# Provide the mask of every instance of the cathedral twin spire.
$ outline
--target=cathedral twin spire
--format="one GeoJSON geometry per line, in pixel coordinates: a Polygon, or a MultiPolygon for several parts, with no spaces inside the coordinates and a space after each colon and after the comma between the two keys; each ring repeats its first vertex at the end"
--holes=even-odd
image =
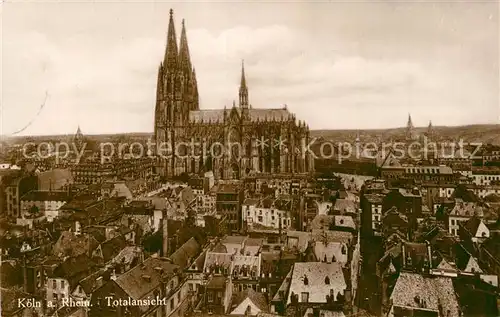
{"type": "Polygon", "coordinates": [[[170,17],[168,29],[166,51],[164,60],[164,64],[168,68],[173,67],[183,71],[187,74],[192,75],[192,67],[190,57],[189,49],[186,32],[185,23],[184,18],[182,21],[181,38],[180,36],[179,48],[177,45],[177,40],[175,26],[173,16],[173,11],[171,8],[170,13],[170,17]]]}
{"type": "Polygon", "coordinates": [[[175,98],[177,100],[181,100],[189,103],[188,110],[196,110],[199,108],[198,103],[198,93],[196,75],[191,63],[189,49],[184,19],[182,22],[182,26],[180,40],[178,46],[175,26],[172,9],[170,9],[169,23],[167,37],[167,42],[164,59],[162,64],[160,64],[158,78],[158,91],[159,99],[175,98]]]}

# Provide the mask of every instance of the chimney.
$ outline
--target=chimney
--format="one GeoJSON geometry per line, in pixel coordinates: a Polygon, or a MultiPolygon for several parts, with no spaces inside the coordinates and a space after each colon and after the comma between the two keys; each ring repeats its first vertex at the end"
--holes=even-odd
{"type": "Polygon", "coordinates": [[[168,221],[166,218],[166,213],[163,213],[162,217],[160,220],[160,228],[158,229],[162,230],[162,247],[160,252],[160,256],[165,257],[169,256],[168,255],[168,221]]]}
{"type": "Polygon", "coordinates": [[[406,244],[402,243],[402,254],[403,268],[407,267],[406,266],[406,254],[405,245],[406,244]]]}
{"type": "Polygon", "coordinates": [[[427,250],[428,256],[429,269],[432,269],[432,257],[431,246],[429,241],[426,241],[427,250]]]}

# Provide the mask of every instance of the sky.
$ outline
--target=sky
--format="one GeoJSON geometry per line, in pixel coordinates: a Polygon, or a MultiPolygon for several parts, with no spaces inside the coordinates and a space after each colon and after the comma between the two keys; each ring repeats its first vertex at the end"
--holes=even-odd
{"type": "Polygon", "coordinates": [[[205,2],[103,1],[84,2],[4,2],[0,5],[1,49],[0,134],[40,135],[74,133],[79,125],[84,134],[132,132],[153,132],[157,69],[164,56],[170,7],[174,10],[177,36],[180,37],[181,21],[185,19],[192,62],[196,69],[201,109],[229,108],[238,97],[241,61],[245,61],[250,104],[255,108],[281,108],[284,104],[312,129],[379,129],[405,126],[410,112],[415,126],[457,125],[487,123],[499,123],[499,1],[374,2],[360,1],[319,2],[291,1],[205,2]]]}

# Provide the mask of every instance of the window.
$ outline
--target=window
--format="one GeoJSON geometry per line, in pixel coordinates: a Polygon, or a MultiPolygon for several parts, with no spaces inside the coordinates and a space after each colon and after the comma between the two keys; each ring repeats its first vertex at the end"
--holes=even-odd
{"type": "Polygon", "coordinates": [[[308,285],[308,280],[307,276],[304,276],[304,285],[308,285]]]}
{"type": "Polygon", "coordinates": [[[302,292],[301,295],[301,302],[306,303],[308,302],[309,297],[309,293],[307,292],[302,292]]]}
{"type": "Polygon", "coordinates": [[[52,288],[55,289],[57,288],[56,284],[56,280],[52,280],[52,288]]]}
{"type": "Polygon", "coordinates": [[[207,296],[208,298],[208,302],[211,302],[209,303],[213,302],[213,293],[212,292],[208,292],[207,296]]]}
{"type": "Polygon", "coordinates": [[[65,283],[63,279],[61,282],[61,288],[64,288],[65,287],[65,283]]]}
{"type": "Polygon", "coordinates": [[[175,305],[174,304],[174,299],[171,299],[170,304],[170,310],[173,310],[175,305]]]}
{"type": "Polygon", "coordinates": [[[326,276],[325,279],[325,283],[326,285],[330,285],[330,280],[328,276],[326,276]]]}

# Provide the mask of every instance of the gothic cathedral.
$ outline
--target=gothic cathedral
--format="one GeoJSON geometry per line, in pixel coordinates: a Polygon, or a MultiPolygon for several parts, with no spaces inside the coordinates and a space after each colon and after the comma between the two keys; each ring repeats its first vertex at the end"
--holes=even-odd
{"type": "Polygon", "coordinates": [[[261,173],[272,174],[306,174],[314,171],[314,158],[306,148],[310,141],[309,128],[304,122],[296,121],[295,115],[289,112],[286,106],[272,109],[256,109],[250,104],[244,68],[242,64],[238,106],[234,102],[231,108],[200,110],[197,83],[195,70],[191,63],[184,21],[183,19],[179,47],[177,42],[172,9],[170,12],[166,50],[163,62],[160,64],[158,72],[154,135],[156,146],[156,152],[159,158],[159,175],[169,178],[186,173],[198,173],[204,171],[212,171],[217,179],[237,179],[261,173]]]}

